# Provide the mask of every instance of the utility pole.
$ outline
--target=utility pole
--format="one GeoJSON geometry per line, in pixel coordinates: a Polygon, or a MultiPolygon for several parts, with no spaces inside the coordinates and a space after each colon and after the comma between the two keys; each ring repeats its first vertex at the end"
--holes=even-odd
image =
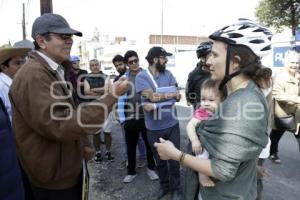
{"type": "Polygon", "coordinates": [[[163,9],[164,5],[163,4],[163,0],[161,0],[161,46],[163,46],[163,20],[164,22],[163,17],[164,13],[163,9]]]}
{"type": "Polygon", "coordinates": [[[23,3],[23,9],[22,22],[22,26],[23,40],[26,40],[26,26],[25,22],[26,24],[25,19],[25,3],[23,3]]]}
{"type": "Polygon", "coordinates": [[[46,13],[53,13],[52,0],[40,0],[40,7],[41,15],[45,14],[46,13]]]}

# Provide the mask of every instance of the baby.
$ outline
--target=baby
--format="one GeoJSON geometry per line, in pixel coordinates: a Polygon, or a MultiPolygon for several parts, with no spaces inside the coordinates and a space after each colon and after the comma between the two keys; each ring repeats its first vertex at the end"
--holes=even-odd
{"type": "MultiPolygon", "coordinates": [[[[186,127],[187,131],[187,134],[192,145],[192,149],[196,156],[203,159],[208,159],[209,155],[207,151],[202,148],[200,141],[196,133],[196,128],[197,124],[204,120],[208,120],[213,114],[216,110],[221,101],[225,98],[227,94],[226,90],[220,92],[219,88],[220,82],[208,79],[204,81],[201,87],[201,99],[200,106],[194,113],[193,118],[189,122],[186,127]]],[[[213,181],[207,176],[203,174],[199,173],[199,181],[202,186],[207,187],[214,187],[215,185],[213,181]]]]}

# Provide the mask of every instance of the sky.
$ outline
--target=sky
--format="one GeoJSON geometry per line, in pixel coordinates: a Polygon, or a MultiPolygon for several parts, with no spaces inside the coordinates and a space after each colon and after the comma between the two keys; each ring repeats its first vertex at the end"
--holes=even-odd
{"type": "MultiPolygon", "coordinates": [[[[237,0],[140,0],[53,0],[53,12],[65,16],[71,27],[83,32],[83,39],[91,39],[96,28],[98,29],[100,34],[109,35],[112,39],[116,36],[124,36],[132,40],[143,41],[148,40],[149,34],[156,34],[160,35],[162,32],[162,12],[163,14],[163,34],[176,35],[206,36],[218,29],[233,22],[239,18],[243,17],[255,20],[255,8],[258,4],[260,0],[249,0],[245,1],[237,0]]],[[[40,0],[0,0],[0,45],[10,42],[13,43],[22,39],[22,3],[25,3],[26,12],[27,38],[31,40],[31,29],[34,19],[40,15],[40,0]]]]}

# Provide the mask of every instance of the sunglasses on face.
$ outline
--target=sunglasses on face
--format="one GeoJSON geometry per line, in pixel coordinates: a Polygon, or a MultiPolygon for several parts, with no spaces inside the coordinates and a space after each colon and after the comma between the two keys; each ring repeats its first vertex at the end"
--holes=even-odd
{"type": "Polygon", "coordinates": [[[138,63],[139,61],[139,59],[136,59],[128,61],[128,64],[132,65],[134,63],[138,63]]]}
{"type": "Polygon", "coordinates": [[[72,39],[73,38],[73,34],[65,34],[51,33],[51,34],[56,36],[60,38],[60,39],[66,41],[64,40],[72,39]]]}

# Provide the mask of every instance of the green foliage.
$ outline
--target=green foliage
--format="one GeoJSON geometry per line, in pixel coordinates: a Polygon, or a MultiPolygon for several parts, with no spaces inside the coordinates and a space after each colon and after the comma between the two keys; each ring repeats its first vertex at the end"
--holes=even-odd
{"type": "Polygon", "coordinates": [[[259,4],[256,8],[255,14],[259,21],[267,26],[273,26],[277,31],[281,32],[283,29],[283,27],[290,27],[292,30],[294,36],[295,32],[295,29],[300,26],[300,0],[261,0],[259,4]]]}

